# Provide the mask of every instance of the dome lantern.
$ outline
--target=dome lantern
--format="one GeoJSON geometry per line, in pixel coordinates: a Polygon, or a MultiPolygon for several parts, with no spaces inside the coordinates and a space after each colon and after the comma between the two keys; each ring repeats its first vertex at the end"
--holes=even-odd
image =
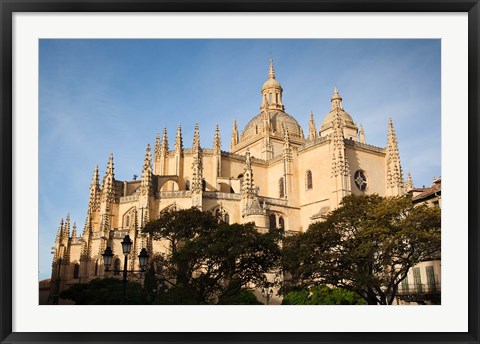
{"type": "Polygon", "coordinates": [[[263,112],[263,110],[268,110],[272,109],[277,110],[284,111],[284,107],[282,101],[282,94],[283,90],[279,82],[275,78],[275,73],[273,65],[273,61],[274,60],[270,59],[270,63],[267,82],[266,80],[264,84],[261,91],[262,95],[262,103],[260,108],[263,112]]]}

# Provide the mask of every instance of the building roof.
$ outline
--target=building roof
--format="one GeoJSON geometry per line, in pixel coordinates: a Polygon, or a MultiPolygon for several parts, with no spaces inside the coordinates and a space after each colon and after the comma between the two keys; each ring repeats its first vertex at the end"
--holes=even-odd
{"type": "Polygon", "coordinates": [[[439,195],[441,194],[441,178],[439,178],[434,181],[434,183],[431,187],[423,188],[415,188],[410,191],[414,194],[412,198],[412,202],[417,202],[424,199],[439,195]],[[415,193],[419,193],[417,194],[415,195],[415,193]]]}

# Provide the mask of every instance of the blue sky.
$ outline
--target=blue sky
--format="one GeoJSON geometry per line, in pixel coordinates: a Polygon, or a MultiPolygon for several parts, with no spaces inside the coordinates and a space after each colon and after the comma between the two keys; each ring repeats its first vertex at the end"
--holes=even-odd
{"type": "Polygon", "coordinates": [[[254,115],[258,114],[261,101],[260,88],[267,78],[269,57],[273,58],[277,80],[282,84],[286,112],[295,117],[307,135],[310,111],[314,112],[317,130],[330,109],[330,100],[335,84],[343,98],[344,107],[358,125],[363,124],[367,143],[384,148],[387,141],[388,117],[392,118],[397,135],[404,178],[410,170],[415,187],[429,186],[433,178],[441,175],[440,40],[324,40],[284,40],[280,39],[210,40],[167,39],[159,40],[68,40],[40,40],[39,91],[39,278],[49,278],[51,271],[51,251],[60,220],[70,213],[71,221],[77,223],[78,233],[82,233],[86,216],[90,183],[94,167],[98,163],[102,179],[110,153],[114,153],[115,175],[118,180],[131,180],[134,174],[140,175],[147,143],[154,144],[156,134],[167,128],[169,144],[172,150],[177,126],[181,123],[185,148],[191,146],[195,122],[199,123],[202,147],[211,147],[216,125],[220,127],[223,149],[228,151],[234,115],[241,130],[254,115]]]}

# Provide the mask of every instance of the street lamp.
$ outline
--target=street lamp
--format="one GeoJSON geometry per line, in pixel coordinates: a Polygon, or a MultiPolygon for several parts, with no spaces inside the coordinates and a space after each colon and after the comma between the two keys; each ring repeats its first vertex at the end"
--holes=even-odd
{"type": "MultiPolygon", "coordinates": [[[[127,233],[121,243],[124,256],[123,281],[123,288],[121,304],[125,304],[125,298],[127,279],[127,272],[144,272],[147,264],[149,255],[145,248],[142,249],[138,257],[139,259],[140,271],[136,270],[127,270],[128,258],[128,254],[130,253],[132,246],[132,241],[127,233]]],[[[102,255],[104,260],[105,271],[110,271],[109,268],[112,262],[113,254],[112,250],[110,246],[108,246],[102,255]]],[[[120,271],[115,270],[113,271],[119,273],[120,271]]]]}
{"type": "Polygon", "coordinates": [[[263,288],[261,292],[262,296],[266,298],[266,305],[270,304],[269,303],[269,301],[273,295],[273,290],[272,288],[268,289],[269,288],[263,288]]]}

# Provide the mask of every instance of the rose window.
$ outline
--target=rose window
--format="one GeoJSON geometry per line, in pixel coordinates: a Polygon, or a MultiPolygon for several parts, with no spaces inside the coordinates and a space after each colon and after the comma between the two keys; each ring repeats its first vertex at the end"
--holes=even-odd
{"type": "Polygon", "coordinates": [[[367,187],[367,179],[364,172],[359,170],[355,172],[354,176],[354,180],[356,187],[362,191],[365,191],[367,187]]]}

